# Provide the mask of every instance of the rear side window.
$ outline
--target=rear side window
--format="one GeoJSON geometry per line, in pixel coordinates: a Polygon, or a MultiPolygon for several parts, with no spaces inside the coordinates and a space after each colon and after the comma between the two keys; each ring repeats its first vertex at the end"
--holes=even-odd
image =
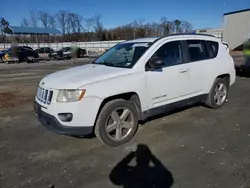
{"type": "Polygon", "coordinates": [[[200,40],[187,40],[188,50],[189,54],[190,62],[200,61],[204,60],[209,59],[209,55],[207,51],[207,49],[205,45],[204,41],[200,40]]]}
{"type": "Polygon", "coordinates": [[[40,48],[38,51],[38,53],[44,53],[44,48],[40,48]]]}
{"type": "Polygon", "coordinates": [[[210,58],[214,58],[218,55],[219,43],[214,41],[206,41],[206,44],[207,42],[209,52],[210,58]]]}
{"type": "Polygon", "coordinates": [[[51,49],[50,48],[46,48],[45,51],[45,53],[50,53],[51,51],[51,49]]]}
{"type": "Polygon", "coordinates": [[[19,48],[19,51],[22,52],[26,52],[28,50],[24,48],[19,48]]]}

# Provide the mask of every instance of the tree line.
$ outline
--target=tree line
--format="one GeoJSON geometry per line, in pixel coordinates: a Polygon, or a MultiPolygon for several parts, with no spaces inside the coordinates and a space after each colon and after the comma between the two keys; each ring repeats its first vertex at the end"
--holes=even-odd
{"type": "MultiPolygon", "coordinates": [[[[28,18],[23,18],[20,25],[24,27],[35,27],[56,28],[62,32],[62,36],[47,37],[49,36],[39,36],[39,42],[51,42],[90,41],[122,40],[127,40],[142,37],[163,36],[175,33],[187,33],[192,32],[193,28],[192,24],[185,20],[169,20],[165,17],[163,17],[159,20],[154,22],[147,22],[143,19],[139,20],[134,20],[133,22],[113,28],[108,29],[103,26],[100,15],[96,15],[92,17],[88,18],[84,18],[80,15],[66,10],[61,10],[54,14],[44,11],[40,11],[30,10],[28,18]]],[[[36,36],[16,36],[16,39],[20,42],[36,42],[36,36]]],[[[2,17],[1,24],[1,30],[3,34],[3,19],[5,25],[10,23],[3,18],[2,17]]]]}

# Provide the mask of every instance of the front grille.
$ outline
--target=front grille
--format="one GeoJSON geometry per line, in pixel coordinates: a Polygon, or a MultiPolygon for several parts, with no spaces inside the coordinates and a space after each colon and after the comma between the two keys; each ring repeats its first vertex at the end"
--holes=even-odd
{"type": "Polygon", "coordinates": [[[53,91],[51,90],[46,89],[39,87],[38,88],[37,95],[37,99],[41,102],[45,104],[50,104],[53,96],[53,91]]]}

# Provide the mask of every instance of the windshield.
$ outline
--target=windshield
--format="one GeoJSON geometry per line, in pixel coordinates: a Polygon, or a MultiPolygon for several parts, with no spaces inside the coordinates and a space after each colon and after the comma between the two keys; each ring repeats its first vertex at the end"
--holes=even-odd
{"type": "Polygon", "coordinates": [[[8,49],[7,49],[0,51],[0,53],[5,53],[11,50],[9,47],[8,49]]]}
{"type": "Polygon", "coordinates": [[[58,52],[61,52],[66,50],[67,48],[68,47],[64,47],[60,49],[59,48],[58,52]]]}
{"type": "Polygon", "coordinates": [[[94,63],[97,64],[101,64],[109,66],[119,67],[126,68],[130,68],[134,66],[137,61],[150,46],[153,43],[134,43],[130,42],[132,43],[122,43],[115,46],[96,59],[94,63]]]}

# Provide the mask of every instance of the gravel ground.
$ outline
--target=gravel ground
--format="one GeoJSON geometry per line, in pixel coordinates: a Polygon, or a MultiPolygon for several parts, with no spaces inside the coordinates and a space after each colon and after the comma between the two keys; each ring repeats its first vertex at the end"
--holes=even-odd
{"type": "Polygon", "coordinates": [[[205,188],[215,187],[228,188],[250,188],[250,118],[249,114],[250,108],[250,77],[238,77],[236,82],[231,89],[228,102],[222,109],[214,110],[199,106],[185,109],[153,119],[140,126],[136,135],[128,144],[115,148],[111,148],[101,143],[95,138],[83,139],[55,134],[43,128],[38,122],[33,112],[32,104],[36,91],[37,84],[42,77],[57,70],[77,65],[69,62],[51,62],[46,64],[22,65],[8,65],[4,68],[0,67],[0,188],[84,188],[135,187],[139,188],[137,181],[145,185],[142,187],[205,188]],[[153,178],[157,179],[153,183],[149,180],[153,178]]]}

